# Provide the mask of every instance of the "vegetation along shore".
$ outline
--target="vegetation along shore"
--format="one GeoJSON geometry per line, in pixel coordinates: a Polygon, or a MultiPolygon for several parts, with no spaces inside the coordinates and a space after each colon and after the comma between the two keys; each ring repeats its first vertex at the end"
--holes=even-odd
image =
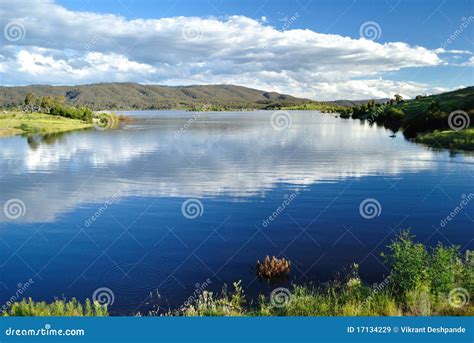
{"type": "Polygon", "coordinates": [[[394,132],[402,130],[405,137],[430,146],[434,148],[444,149],[474,151],[474,87],[468,87],[454,91],[435,95],[425,96],[419,95],[415,99],[405,100],[399,95],[384,103],[378,103],[374,101],[370,101],[365,104],[337,109],[342,118],[350,118],[364,120],[392,129],[394,132]]]}
{"type": "Polygon", "coordinates": [[[61,133],[76,130],[87,129],[94,126],[100,129],[105,128],[112,128],[116,126],[120,119],[115,113],[103,113],[99,112],[95,113],[85,106],[74,107],[67,104],[65,98],[61,96],[52,97],[50,96],[37,97],[34,93],[29,93],[25,96],[23,105],[19,108],[0,111],[0,137],[20,134],[29,136],[38,134],[43,135],[61,133]]]}
{"type": "Polygon", "coordinates": [[[343,100],[320,102],[277,93],[230,85],[222,85],[170,87],[124,83],[111,83],[76,86],[48,86],[0,87],[0,107],[5,109],[0,117],[0,136],[22,134],[60,132],[91,127],[95,121],[103,126],[112,126],[117,124],[117,117],[106,119],[104,114],[98,115],[91,110],[116,110],[175,109],[200,111],[257,110],[316,110],[325,113],[338,113],[342,119],[358,119],[389,128],[395,132],[402,131],[405,137],[434,148],[470,151],[474,151],[474,136],[472,128],[474,124],[474,86],[435,95],[421,95],[406,100],[396,94],[393,99],[385,99],[358,101],[343,100]],[[19,116],[23,112],[32,113],[36,112],[53,116],[19,116]]]}
{"type": "MultiPolygon", "coordinates": [[[[170,311],[164,315],[201,316],[386,316],[397,316],[404,315],[427,316],[434,315],[447,316],[455,315],[470,316],[474,315],[474,307],[468,295],[474,293],[474,265],[472,252],[461,253],[458,247],[439,244],[431,249],[420,243],[415,242],[409,231],[404,231],[389,245],[386,253],[381,255],[391,272],[377,284],[371,285],[367,284],[359,277],[357,265],[353,265],[349,273],[343,278],[322,284],[298,285],[294,284],[289,288],[278,287],[268,296],[261,295],[257,300],[251,300],[246,298],[241,282],[234,283],[234,289],[231,293],[224,288],[221,294],[215,296],[212,292],[203,291],[196,301],[181,307],[181,311],[170,311]]],[[[14,302],[2,315],[7,316],[105,316],[109,314],[107,307],[86,300],[84,306],[73,298],[71,301],[57,300],[52,303],[36,302],[31,299],[25,299],[19,302],[14,302]]],[[[289,262],[285,260],[284,264],[289,266],[289,262]]],[[[149,315],[155,315],[158,311],[149,315]]]]}

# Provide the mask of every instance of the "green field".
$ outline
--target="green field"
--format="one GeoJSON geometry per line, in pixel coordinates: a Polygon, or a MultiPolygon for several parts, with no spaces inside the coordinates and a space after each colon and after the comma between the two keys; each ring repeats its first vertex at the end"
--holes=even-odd
{"type": "Polygon", "coordinates": [[[7,113],[0,113],[0,137],[22,134],[28,135],[35,134],[46,134],[64,132],[75,130],[84,129],[92,127],[92,124],[77,119],[73,119],[41,113],[5,112],[7,113]]]}
{"type": "Polygon", "coordinates": [[[474,151],[474,128],[470,128],[472,129],[468,129],[457,131],[450,130],[444,131],[436,131],[431,133],[421,134],[417,136],[415,140],[416,142],[428,145],[434,148],[446,149],[455,150],[461,150],[474,151]]]}

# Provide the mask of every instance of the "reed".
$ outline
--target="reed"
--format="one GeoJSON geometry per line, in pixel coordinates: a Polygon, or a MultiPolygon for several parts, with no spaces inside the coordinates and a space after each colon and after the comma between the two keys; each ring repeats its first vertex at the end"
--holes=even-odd
{"type": "Polygon", "coordinates": [[[291,269],[291,262],[283,258],[279,259],[274,256],[273,255],[271,259],[267,254],[263,262],[257,261],[257,272],[258,276],[268,279],[284,277],[284,276],[288,275],[291,269]]]}

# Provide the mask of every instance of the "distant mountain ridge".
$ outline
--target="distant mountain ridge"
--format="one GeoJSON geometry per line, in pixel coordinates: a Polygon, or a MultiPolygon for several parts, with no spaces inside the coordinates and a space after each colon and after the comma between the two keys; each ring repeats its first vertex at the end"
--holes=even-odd
{"type": "Polygon", "coordinates": [[[0,87],[0,106],[6,107],[21,106],[25,97],[30,91],[39,96],[64,96],[67,102],[75,106],[84,105],[94,110],[117,109],[163,109],[200,107],[208,105],[224,108],[239,108],[260,109],[299,105],[313,102],[312,100],[299,98],[274,92],[268,92],[240,86],[230,85],[204,85],[182,86],[143,85],[135,83],[100,83],[96,84],[73,86],[61,86],[39,85],[8,87],[0,87]]]}
{"type": "MultiPolygon", "coordinates": [[[[26,94],[32,92],[39,96],[64,96],[67,102],[75,106],[83,105],[95,110],[157,109],[196,108],[206,106],[213,106],[224,109],[270,109],[295,106],[306,104],[324,104],[347,107],[366,103],[370,100],[353,100],[317,101],[295,97],[290,95],[264,91],[241,86],[229,85],[203,85],[181,86],[146,85],[134,83],[98,83],[94,84],[71,86],[61,86],[41,85],[19,86],[8,87],[0,86],[0,107],[15,107],[22,106],[26,94]]],[[[389,99],[377,99],[376,102],[385,102],[389,99]]]]}

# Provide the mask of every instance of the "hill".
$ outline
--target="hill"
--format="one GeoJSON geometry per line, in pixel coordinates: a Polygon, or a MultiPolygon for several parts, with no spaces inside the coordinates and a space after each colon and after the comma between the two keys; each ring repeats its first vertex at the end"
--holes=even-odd
{"type": "Polygon", "coordinates": [[[429,96],[418,96],[414,99],[403,100],[399,95],[384,104],[376,103],[372,101],[364,105],[359,105],[348,108],[340,108],[340,117],[367,120],[372,123],[377,123],[391,129],[395,132],[401,129],[407,138],[414,138],[419,142],[428,144],[434,147],[465,150],[474,150],[474,130],[470,129],[474,124],[474,86],[429,96]]]}
{"type": "Polygon", "coordinates": [[[332,104],[336,106],[345,107],[351,107],[359,105],[364,105],[371,101],[373,101],[376,103],[381,104],[385,103],[391,99],[388,98],[383,98],[379,99],[375,99],[357,100],[337,100],[329,101],[325,102],[328,104],[332,104]]]}
{"type": "Polygon", "coordinates": [[[306,103],[312,103],[312,101],[274,92],[268,92],[239,86],[229,85],[162,86],[158,85],[144,85],[133,83],[100,83],[96,84],[73,86],[60,86],[38,85],[14,87],[0,87],[0,106],[8,108],[22,106],[26,94],[32,92],[39,96],[64,96],[68,103],[75,106],[86,106],[94,110],[117,109],[160,109],[183,108],[193,108],[205,106],[210,106],[225,109],[239,108],[258,109],[275,108],[300,105],[306,103]]]}
{"type": "Polygon", "coordinates": [[[406,100],[394,105],[395,107],[403,110],[406,115],[415,115],[422,112],[427,112],[429,107],[434,103],[440,104],[439,105],[440,110],[449,113],[456,110],[461,110],[468,111],[474,109],[474,86],[468,87],[444,93],[426,96],[418,96],[414,99],[406,100]]]}

